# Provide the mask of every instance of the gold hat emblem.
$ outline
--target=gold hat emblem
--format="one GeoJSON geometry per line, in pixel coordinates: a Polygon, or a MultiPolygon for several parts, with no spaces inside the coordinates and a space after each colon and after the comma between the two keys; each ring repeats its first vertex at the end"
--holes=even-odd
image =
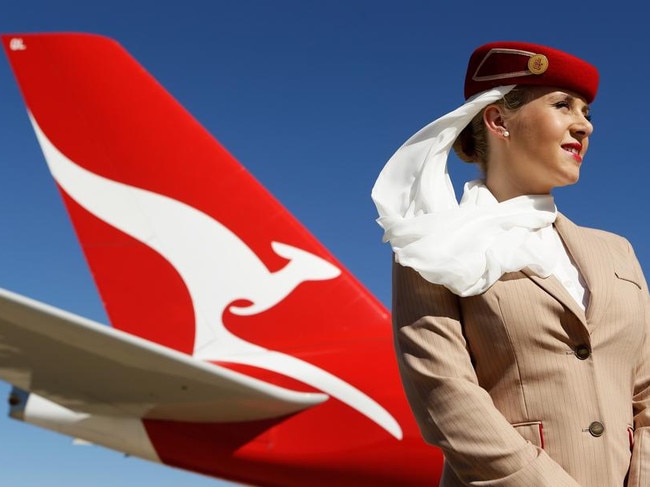
{"type": "Polygon", "coordinates": [[[536,54],[529,58],[528,63],[528,68],[530,72],[536,75],[541,75],[547,70],[549,66],[549,62],[546,56],[542,54],[536,54]]]}

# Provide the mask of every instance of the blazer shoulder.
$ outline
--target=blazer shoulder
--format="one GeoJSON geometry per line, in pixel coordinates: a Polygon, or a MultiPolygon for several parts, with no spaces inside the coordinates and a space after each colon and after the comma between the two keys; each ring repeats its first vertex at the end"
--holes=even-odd
{"type": "Polygon", "coordinates": [[[618,234],[605,230],[597,228],[578,225],[565,216],[560,214],[559,217],[562,226],[571,228],[581,236],[581,238],[588,239],[598,239],[607,245],[612,246],[625,251],[626,253],[633,252],[632,246],[628,239],[618,234]]]}
{"type": "Polygon", "coordinates": [[[593,237],[602,239],[612,245],[617,245],[629,250],[633,247],[627,238],[621,235],[605,230],[596,228],[588,227],[579,227],[586,233],[592,235],[593,237]]]}

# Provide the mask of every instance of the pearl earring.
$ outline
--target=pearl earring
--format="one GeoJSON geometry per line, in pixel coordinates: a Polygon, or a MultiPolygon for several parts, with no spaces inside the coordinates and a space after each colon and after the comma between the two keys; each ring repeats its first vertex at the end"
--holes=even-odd
{"type": "Polygon", "coordinates": [[[503,136],[505,137],[509,137],[510,134],[508,130],[504,130],[502,133],[503,136]]]}

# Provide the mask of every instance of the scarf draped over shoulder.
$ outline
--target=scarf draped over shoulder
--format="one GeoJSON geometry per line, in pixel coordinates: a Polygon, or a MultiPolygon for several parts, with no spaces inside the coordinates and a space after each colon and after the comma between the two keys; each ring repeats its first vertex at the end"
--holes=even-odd
{"type": "Polygon", "coordinates": [[[455,140],[466,125],[486,106],[497,101],[515,86],[500,86],[478,94],[459,108],[428,124],[405,142],[388,161],[379,175],[372,190],[372,197],[379,214],[377,221],[384,230],[384,241],[391,244],[397,263],[414,269],[426,280],[446,287],[459,296],[477,295],[485,291],[504,274],[528,267],[543,278],[550,275],[557,261],[556,251],[542,236],[540,230],[553,224],[558,213],[551,195],[521,196],[499,203],[483,183],[479,180],[466,183],[460,204],[457,200],[447,168],[448,154],[455,140]]]}

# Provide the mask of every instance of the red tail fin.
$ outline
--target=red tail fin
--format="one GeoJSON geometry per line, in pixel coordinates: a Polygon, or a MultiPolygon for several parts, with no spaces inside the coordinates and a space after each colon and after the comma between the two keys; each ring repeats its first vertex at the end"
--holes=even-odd
{"type": "Polygon", "coordinates": [[[311,334],[331,336],[350,331],[347,322],[356,322],[355,333],[363,334],[364,324],[386,317],[386,312],[298,222],[118,44],[104,37],[80,34],[6,35],[3,40],[33,120],[43,134],[41,142],[66,204],[113,326],[188,353],[198,352],[211,339],[210,317],[195,314],[221,314],[236,300],[249,301],[250,307],[231,307],[235,315],[275,307],[292,293],[291,316],[309,316],[312,330],[305,330],[295,318],[282,320],[270,330],[255,329],[256,339],[294,347],[298,327],[304,344],[311,334]],[[351,316],[339,319],[342,306],[351,316]],[[211,300],[211,309],[201,309],[211,300]]]}
{"type": "Polygon", "coordinates": [[[299,414],[232,430],[229,425],[145,420],[146,431],[164,463],[259,484],[266,475],[288,485],[304,485],[305,479],[323,485],[338,481],[342,485],[418,485],[436,477],[440,460],[421,442],[400,386],[393,350],[389,313],[258,183],[153,78],[114,41],[98,36],[74,34],[3,35],[3,43],[23,94],[39,141],[69,212],[113,326],[199,358],[241,368],[263,380],[300,391],[297,395],[318,389],[328,400],[299,414]],[[256,442],[261,430],[275,434],[275,427],[283,431],[267,443],[256,442]],[[291,476],[284,471],[287,465],[294,467],[291,476]]]}

